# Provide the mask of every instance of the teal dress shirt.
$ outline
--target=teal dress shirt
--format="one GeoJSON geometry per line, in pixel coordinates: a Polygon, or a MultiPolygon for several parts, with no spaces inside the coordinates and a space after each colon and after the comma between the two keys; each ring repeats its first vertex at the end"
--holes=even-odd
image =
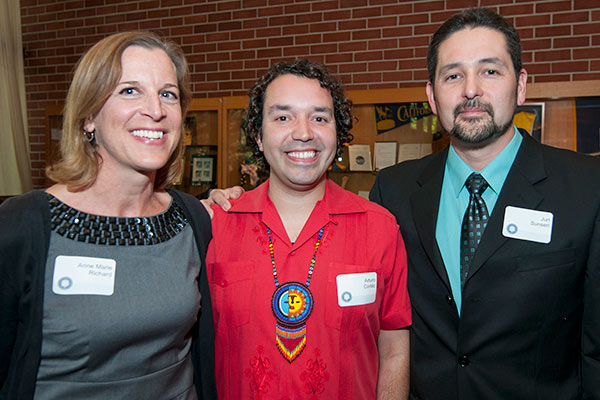
{"type": "Polygon", "coordinates": [[[500,192],[515,159],[523,139],[519,132],[515,127],[515,135],[506,147],[481,171],[475,171],[462,160],[451,145],[450,146],[445,167],[436,227],[436,239],[448,276],[457,310],[460,316],[462,300],[460,272],[460,241],[462,221],[469,202],[469,193],[465,186],[466,179],[472,172],[479,172],[490,185],[483,193],[482,197],[491,216],[500,192]]]}

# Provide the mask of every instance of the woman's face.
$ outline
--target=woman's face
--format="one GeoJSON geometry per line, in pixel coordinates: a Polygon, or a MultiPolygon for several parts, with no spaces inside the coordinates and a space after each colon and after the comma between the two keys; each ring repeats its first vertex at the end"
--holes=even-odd
{"type": "Polygon", "coordinates": [[[86,131],[96,131],[97,150],[102,159],[102,163],[99,174],[112,172],[122,179],[133,173],[151,174],[165,165],[176,148],[181,136],[182,116],[180,102],[180,95],[175,67],[168,55],[161,49],[149,49],[138,46],[130,46],[122,53],[122,75],[117,85],[97,115],[87,120],[84,125],[86,131]]]}

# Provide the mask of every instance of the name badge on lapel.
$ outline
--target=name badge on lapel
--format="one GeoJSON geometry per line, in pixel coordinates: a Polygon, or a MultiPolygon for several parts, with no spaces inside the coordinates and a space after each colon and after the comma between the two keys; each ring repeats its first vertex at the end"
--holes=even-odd
{"type": "Polygon", "coordinates": [[[56,256],[53,277],[52,290],[55,294],[62,295],[100,295],[109,296],[114,293],[114,286],[116,270],[116,261],[112,259],[90,257],[70,256],[56,256]]]}
{"type": "Polygon", "coordinates": [[[511,206],[507,206],[505,210],[504,220],[502,233],[505,237],[542,243],[550,243],[551,239],[553,223],[553,214],[549,212],[520,208],[511,206]]]}
{"type": "Polygon", "coordinates": [[[341,307],[355,306],[373,303],[376,299],[377,283],[377,272],[369,272],[367,273],[363,273],[341,274],[336,277],[338,301],[338,305],[341,307]]]}

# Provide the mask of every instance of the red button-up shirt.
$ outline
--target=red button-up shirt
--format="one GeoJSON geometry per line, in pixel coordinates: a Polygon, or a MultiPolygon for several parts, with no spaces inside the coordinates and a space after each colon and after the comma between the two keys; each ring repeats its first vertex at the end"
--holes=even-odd
{"type": "Polygon", "coordinates": [[[295,243],[291,243],[275,208],[267,194],[268,182],[245,194],[226,213],[216,206],[212,223],[213,235],[207,254],[207,266],[214,313],[216,370],[217,385],[220,399],[375,399],[378,371],[378,356],[377,341],[380,330],[396,330],[410,325],[410,306],[406,285],[406,252],[394,217],[383,208],[349,192],[328,180],[323,200],[318,202],[295,243]],[[314,307],[306,323],[306,347],[291,364],[280,353],[276,344],[276,321],[271,308],[272,295],[276,288],[268,245],[267,226],[271,232],[279,284],[291,281],[305,283],[319,230],[324,229],[309,287],[314,299],[314,307]],[[375,300],[368,304],[341,307],[341,295],[337,276],[358,277],[352,274],[376,272],[375,300]]]}

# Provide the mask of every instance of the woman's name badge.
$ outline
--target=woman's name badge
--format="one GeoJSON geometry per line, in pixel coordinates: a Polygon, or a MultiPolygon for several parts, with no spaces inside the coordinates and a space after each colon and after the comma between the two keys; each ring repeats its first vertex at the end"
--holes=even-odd
{"type": "Polygon", "coordinates": [[[338,305],[341,307],[355,306],[373,303],[376,299],[377,283],[377,272],[369,272],[367,273],[361,273],[343,274],[336,277],[338,301],[338,305]]]}
{"type": "Polygon", "coordinates": [[[114,285],[116,270],[116,261],[112,259],[90,257],[72,256],[65,256],[61,255],[56,257],[55,261],[52,288],[53,293],[60,295],[100,295],[109,296],[114,293],[114,285]]]}
{"type": "Polygon", "coordinates": [[[521,208],[510,206],[506,206],[502,233],[505,237],[542,243],[550,243],[551,239],[553,223],[553,213],[521,208]]]}

